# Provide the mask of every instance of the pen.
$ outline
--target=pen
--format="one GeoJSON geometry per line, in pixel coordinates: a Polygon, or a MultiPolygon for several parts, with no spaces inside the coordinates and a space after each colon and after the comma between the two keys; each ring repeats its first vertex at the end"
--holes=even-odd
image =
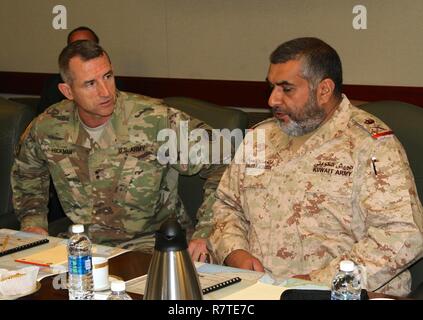
{"type": "Polygon", "coordinates": [[[9,240],[9,235],[7,235],[4,240],[2,246],[2,250],[3,252],[6,248],[9,240]]]}
{"type": "Polygon", "coordinates": [[[375,163],[377,161],[376,157],[372,157],[371,159],[373,170],[375,175],[377,175],[377,171],[375,163]]]}

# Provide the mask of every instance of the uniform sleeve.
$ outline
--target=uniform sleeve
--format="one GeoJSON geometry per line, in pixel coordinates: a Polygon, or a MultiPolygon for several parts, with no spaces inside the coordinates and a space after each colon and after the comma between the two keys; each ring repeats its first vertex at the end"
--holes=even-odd
{"type": "Polygon", "coordinates": [[[213,228],[213,211],[212,209],[216,199],[215,193],[221,177],[226,167],[221,165],[220,166],[214,165],[209,168],[205,169],[200,172],[201,176],[207,179],[204,185],[204,191],[203,202],[197,212],[197,223],[195,227],[195,230],[192,236],[193,239],[204,238],[208,238],[213,228]]]}
{"type": "MultiPolygon", "coordinates": [[[[208,246],[213,255],[216,262],[222,264],[228,255],[233,251],[239,249],[249,251],[248,235],[249,231],[249,222],[244,213],[243,208],[241,187],[245,170],[245,164],[237,164],[233,162],[226,170],[221,180],[216,193],[216,200],[213,207],[213,231],[209,239],[208,246]]],[[[238,153],[243,151],[240,149],[238,153]]]]}
{"type": "Polygon", "coordinates": [[[233,148],[229,142],[230,147],[226,156],[220,151],[223,150],[223,137],[213,137],[212,132],[212,128],[205,123],[182,112],[173,108],[169,108],[167,128],[176,133],[177,145],[177,158],[172,165],[181,175],[193,175],[199,173],[200,177],[205,179],[203,203],[198,210],[196,217],[198,221],[195,228],[192,238],[207,238],[210,234],[212,227],[212,209],[215,199],[215,192],[221,177],[226,167],[226,157],[230,159],[233,152],[233,148]]]}
{"type": "Polygon", "coordinates": [[[329,283],[337,268],[341,259],[347,257],[363,267],[365,287],[369,290],[374,291],[386,284],[422,255],[423,242],[422,231],[422,207],[418,198],[413,176],[410,170],[407,158],[402,147],[396,138],[391,136],[376,140],[369,141],[358,155],[358,171],[354,179],[352,232],[359,240],[346,255],[333,260],[325,269],[313,271],[310,276],[312,280],[329,283]],[[374,167],[370,159],[374,158],[374,167]]]}
{"type": "Polygon", "coordinates": [[[46,161],[45,161],[40,148],[34,137],[35,125],[35,120],[32,121],[21,137],[16,153],[11,173],[11,182],[13,194],[13,200],[14,210],[21,225],[21,229],[28,227],[41,227],[47,230],[47,215],[48,211],[47,207],[48,201],[49,179],[49,175],[46,161]]]}

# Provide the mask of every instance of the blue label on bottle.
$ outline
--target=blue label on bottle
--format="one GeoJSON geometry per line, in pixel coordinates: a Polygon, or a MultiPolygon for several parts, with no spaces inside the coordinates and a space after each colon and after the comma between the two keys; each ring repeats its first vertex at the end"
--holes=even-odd
{"type": "Polygon", "coordinates": [[[69,272],[70,274],[77,275],[85,275],[89,273],[91,273],[92,267],[92,265],[91,256],[69,256],[68,262],[69,272]]]}

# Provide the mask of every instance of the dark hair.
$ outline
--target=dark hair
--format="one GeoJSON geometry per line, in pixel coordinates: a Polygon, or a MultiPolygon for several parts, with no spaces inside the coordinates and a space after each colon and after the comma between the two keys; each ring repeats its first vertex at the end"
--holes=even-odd
{"type": "Polygon", "coordinates": [[[69,63],[72,58],[78,56],[84,61],[88,61],[95,58],[102,56],[104,54],[110,59],[107,53],[100,45],[93,41],[89,40],[78,40],[67,45],[62,51],[59,56],[58,62],[59,64],[59,70],[62,78],[65,82],[70,83],[73,81],[69,72],[69,63]]]}
{"type": "Polygon", "coordinates": [[[342,92],[342,65],[338,54],[333,48],[323,41],[317,38],[307,37],[302,38],[297,38],[284,43],[277,47],[270,56],[270,62],[273,64],[284,63],[290,60],[302,60],[302,76],[315,88],[320,81],[327,78],[331,79],[335,85],[334,94],[336,97],[340,97],[342,92]]]}
{"type": "Polygon", "coordinates": [[[84,26],[81,26],[74,29],[68,34],[67,39],[67,44],[69,44],[72,36],[75,32],[84,31],[90,32],[93,36],[94,38],[93,42],[94,41],[98,44],[100,41],[98,37],[94,31],[88,27],[84,26]]]}

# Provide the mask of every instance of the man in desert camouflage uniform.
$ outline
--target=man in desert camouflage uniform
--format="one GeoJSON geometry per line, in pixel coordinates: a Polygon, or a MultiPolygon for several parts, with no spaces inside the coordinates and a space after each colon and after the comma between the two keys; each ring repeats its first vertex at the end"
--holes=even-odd
{"type": "Polygon", "coordinates": [[[387,126],[375,117],[353,106],[342,92],[342,71],[341,62],[335,50],[319,39],[311,38],[298,38],[283,44],[272,53],[267,82],[273,87],[269,102],[275,116],[258,124],[250,134],[263,129],[265,133],[265,141],[255,141],[255,151],[265,149],[264,163],[253,163],[247,159],[245,164],[231,164],[223,175],[216,193],[217,199],[213,208],[215,229],[210,238],[210,249],[218,262],[237,267],[259,271],[267,270],[277,279],[295,277],[329,285],[342,259],[349,259],[362,266],[365,288],[404,296],[410,289],[410,275],[408,271],[402,272],[422,254],[422,207],[417,195],[414,179],[402,146],[387,126]]]}
{"type": "MultiPolygon", "coordinates": [[[[134,94],[116,91],[111,63],[107,53],[97,44],[91,41],[76,41],[64,48],[59,58],[59,65],[64,82],[58,86],[68,99],[53,105],[31,123],[23,135],[12,171],[12,180],[14,207],[24,231],[47,234],[47,212],[49,177],[50,172],[65,213],[75,223],[87,225],[90,237],[96,243],[150,250],[154,244],[154,233],[169,215],[176,215],[183,226],[192,229],[191,221],[186,215],[177,193],[178,173],[191,175],[201,171],[202,175],[209,178],[206,182],[206,199],[198,214],[201,221],[203,215],[209,215],[213,201],[212,196],[224,169],[223,165],[208,165],[177,162],[172,165],[164,165],[159,162],[158,151],[165,141],[158,141],[158,135],[161,129],[172,129],[177,135],[177,147],[182,139],[179,135],[182,121],[188,121],[188,132],[195,128],[211,129],[206,125],[178,110],[168,107],[159,100],[134,94]]],[[[193,236],[201,235],[203,231],[199,228],[193,236]]]]}

